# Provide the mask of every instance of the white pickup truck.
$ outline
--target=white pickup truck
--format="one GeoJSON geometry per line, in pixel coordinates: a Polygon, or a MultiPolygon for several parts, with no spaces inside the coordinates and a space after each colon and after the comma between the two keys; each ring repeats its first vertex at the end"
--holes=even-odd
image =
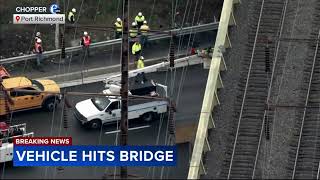
{"type": "MultiPolygon", "coordinates": [[[[107,95],[105,96],[96,97],[82,101],[76,104],[75,108],[74,113],[75,118],[81,122],[81,124],[94,129],[99,129],[104,124],[114,123],[120,120],[121,116],[121,97],[109,96],[115,94],[119,94],[120,90],[120,86],[116,84],[106,84],[107,89],[102,92],[107,95]]],[[[144,100],[141,99],[137,100],[128,100],[128,119],[133,119],[140,118],[145,121],[150,121],[157,118],[158,114],[166,113],[168,110],[168,101],[160,99],[154,100],[146,99],[144,100]]],[[[143,83],[134,80],[130,81],[129,88],[129,95],[136,95],[153,96],[167,98],[167,86],[155,83],[151,80],[149,81],[147,80],[143,83]]]]}
{"type": "Polygon", "coordinates": [[[0,122],[0,163],[9,162],[13,160],[13,139],[17,137],[33,137],[34,135],[34,133],[33,132],[27,133],[26,130],[26,124],[20,124],[11,126],[7,126],[6,123],[2,122],[0,122]]]}

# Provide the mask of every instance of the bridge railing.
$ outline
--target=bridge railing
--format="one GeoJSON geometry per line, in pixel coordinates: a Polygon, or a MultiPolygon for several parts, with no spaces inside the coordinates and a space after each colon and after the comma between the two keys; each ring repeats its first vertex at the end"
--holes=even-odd
{"type": "MultiPolygon", "coordinates": [[[[149,35],[149,41],[161,40],[162,39],[170,38],[169,32],[176,34],[178,36],[186,35],[191,33],[191,34],[215,30],[218,28],[219,22],[214,22],[212,23],[204,24],[195,26],[187,27],[179,29],[175,29],[166,31],[163,31],[168,33],[169,34],[164,33],[158,34],[154,33],[149,35]]],[[[27,55],[14,57],[4,59],[0,59],[0,64],[6,64],[11,63],[28,60],[34,59],[36,58],[36,54],[29,54],[31,55],[27,55]]],[[[108,46],[121,44],[121,39],[114,39],[112,40],[104,41],[100,42],[92,43],[90,47],[92,49],[108,46]]],[[[61,49],[55,49],[57,50],[47,51],[43,53],[43,57],[47,57],[59,55],[61,53],[61,49]]],[[[82,46],[76,46],[74,47],[69,47],[65,49],[65,53],[70,53],[82,50],[82,46]]]]}
{"type": "Polygon", "coordinates": [[[212,111],[215,105],[219,104],[219,100],[217,94],[217,89],[223,87],[223,85],[220,76],[220,71],[226,69],[223,57],[224,48],[231,47],[231,45],[228,34],[228,26],[235,23],[234,17],[232,12],[234,3],[240,2],[240,0],[224,0],[222,11],[217,34],[215,44],[211,61],[209,73],[201,111],[194,143],[189,169],[188,175],[188,179],[199,179],[201,174],[207,174],[202,160],[203,154],[210,150],[209,143],[207,137],[208,133],[208,129],[214,127],[214,122],[212,116],[212,111]]]}

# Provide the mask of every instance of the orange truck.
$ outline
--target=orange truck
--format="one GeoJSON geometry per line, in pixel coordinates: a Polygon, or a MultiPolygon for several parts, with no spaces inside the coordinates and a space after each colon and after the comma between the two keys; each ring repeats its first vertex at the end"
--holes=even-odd
{"type": "Polygon", "coordinates": [[[14,112],[26,110],[39,108],[43,108],[49,111],[53,111],[56,106],[61,100],[61,95],[56,93],[60,93],[60,88],[57,83],[52,80],[37,80],[29,79],[26,77],[11,77],[4,67],[0,66],[0,76],[2,80],[2,88],[5,90],[1,92],[0,103],[0,115],[4,115],[8,113],[6,106],[6,99],[8,99],[8,104],[10,112],[14,112]]]}

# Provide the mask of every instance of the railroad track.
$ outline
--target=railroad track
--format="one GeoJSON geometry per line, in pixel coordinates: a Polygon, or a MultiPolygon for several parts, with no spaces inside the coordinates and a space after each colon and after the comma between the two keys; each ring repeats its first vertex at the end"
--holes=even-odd
{"type": "MultiPolygon", "coordinates": [[[[320,179],[320,46],[319,41],[314,41],[309,43],[309,57],[305,60],[304,79],[303,89],[301,89],[301,102],[300,106],[312,106],[316,108],[304,108],[298,112],[296,128],[292,141],[290,144],[291,148],[289,154],[288,174],[288,178],[297,179],[320,179]]],[[[312,32],[310,39],[320,39],[320,22],[319,18],[320,10],[320,2],[317,0],[317,8],[314,16],[312,32]]]]}
{"type": "Polygon", "coordinates": [[[264,129],[268,138],[268,126],[265,122],[267,116],[273,117],[272,113],[266,114],[266,104],[267,100],[270,96],[270,84],[274,73],[279,75],[279,68],[275,71],[270,62],[270,59],[274,59],[273,55],[276,55],[279,49],[278,43],[268,43],[267,39],[281,36],[284,19],[288,1],[286,0],[257,0],[252,2],[255,7],[251,8],[251,19],[248,27],[250,27],[247,46],[248,50],[244,60],[239,85],[239,90],[241,95],[237,97],[236,112],[236,116],[237,125],[234,129],[236,133],[232,134],[234,141],[227,155],[226,168],[222,172],[222,177],[230,179],[237,178],[261,178],[261,172],[256,172],[256,169],[261,139],[263,135],[264,129]],[[265,54],[269,55],[268,59],[265,54]]]}

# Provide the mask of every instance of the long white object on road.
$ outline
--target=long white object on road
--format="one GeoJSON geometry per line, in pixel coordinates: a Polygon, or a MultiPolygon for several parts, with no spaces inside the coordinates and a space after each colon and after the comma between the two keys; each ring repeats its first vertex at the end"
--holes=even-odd
{"type": "MultiPolygon", "coordinates": [[[[120,71],[119,73],[101,74],[103,75],[94,76],[81,79],[73,80],[71,81],[57,82],[61,88],[63,88],[75,86],[92,83],[104,81],[111,81],[109,80],[116,81],[120,81],[121,76],[120,71]]],[[[129,71],[129,77],[133,77],[142,72],[146,73],[150,73],[159,71],[160,69],[165,68],[169,66],[169,62],[163,62],[161,63],[160,63],[145,67],[145,68],[129,71]]],[[[175,60],[175,68],[177,68],[190,65],[194,65],[203,63],[203,62],[202,58],[201,58],[196,55],[192,55],[194,56],[190,56],[183,58],[182,58],[175,60]]]]}

